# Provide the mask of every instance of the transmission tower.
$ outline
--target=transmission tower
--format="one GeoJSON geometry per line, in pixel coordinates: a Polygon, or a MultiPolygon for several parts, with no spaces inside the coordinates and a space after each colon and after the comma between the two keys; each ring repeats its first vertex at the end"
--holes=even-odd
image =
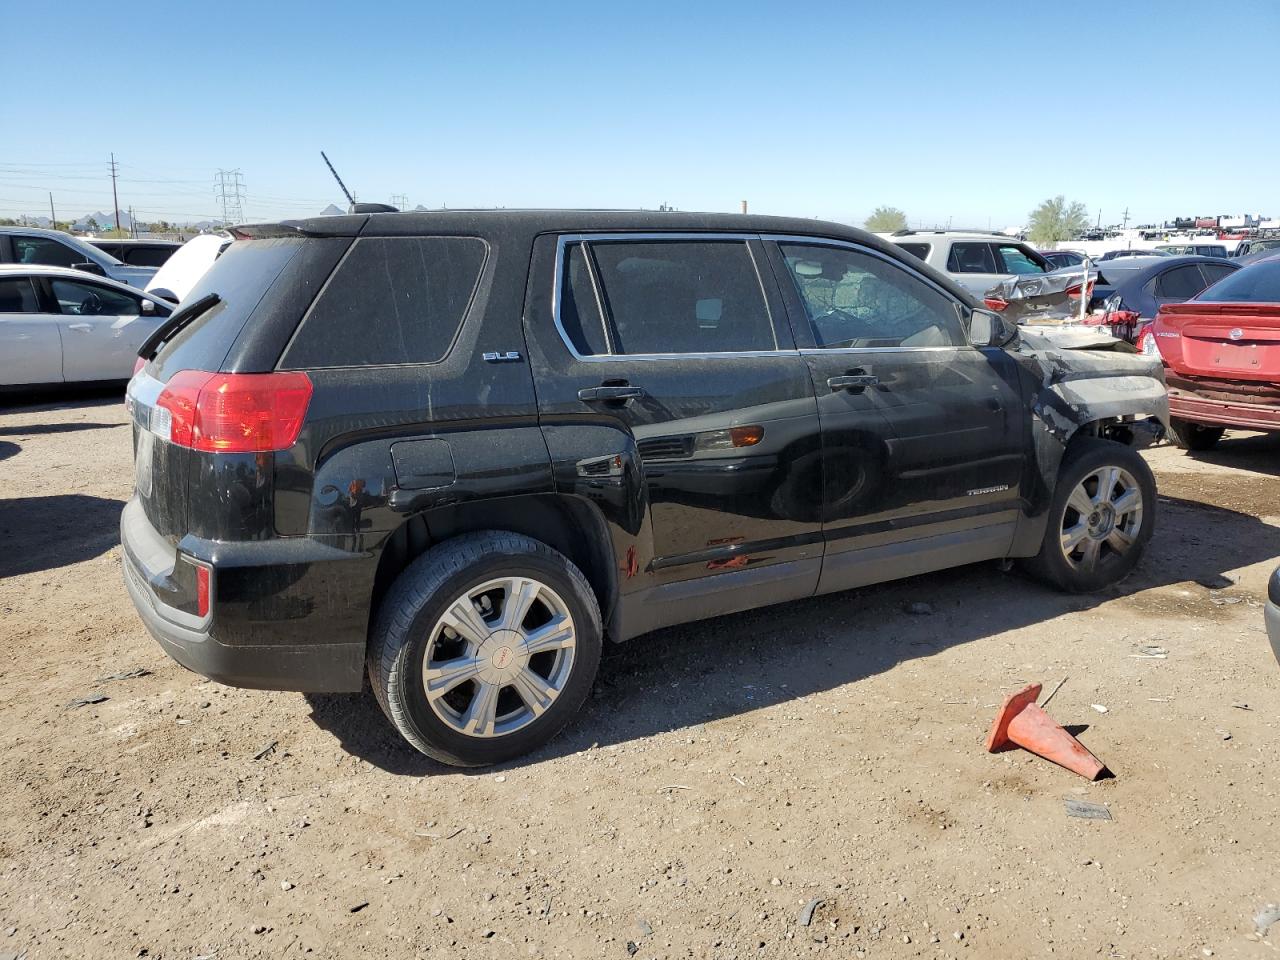
{"type": "Polygon", "coordinates": [[[221,205],[223,225],[242,222],[244,218],[242,203],[244,199],[244,185],[242,173],[238,168],[231,170],[218,170],[214,179],[214,193],[221,205]]]}
{"type": "Polygon", "coordinates": [[[408,197],[404,194],[393,194],[390,198],[390,204],[400,210],[405,210],[408,205],[408,197]]]}

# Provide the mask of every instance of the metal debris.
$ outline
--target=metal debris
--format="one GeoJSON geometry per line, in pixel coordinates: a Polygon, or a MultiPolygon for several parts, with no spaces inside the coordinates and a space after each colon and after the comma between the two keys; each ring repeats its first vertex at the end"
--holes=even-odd
{"type": "Polygon", "coordinates": [[[279,742],[273,740],[265,746],[253,756],[253,760],[257,761],[265,758],[276,750],[279,742]]]}
{"type": "Polygon", "coordinates": [[[147,676],[152,674],[152,671],[147,668],[139,667],[123,671],[98,678],[97,682],[106,682],[133,679],[147,676]]]}
{"type": "Polygon", "coordinates": [[[1088,819],[1107,820],[1113,819],[1108,808],[1103,805],[1075,799],[1064,799],[1065,811],[1069,816],[1088,819]]]}
{"type": "Polygon", "coordinates": [[[626,951],[629,956],[634,956],[639,950],[639,946],[634,942],[630,940],[626,942],[626,951]]]}
{"type": "Polygon", "coordinates": [[[1053,689],[1045,699],[1038,705],[1043,709],[1063,686],[1069,677],[1064,676],[1053,689]]]}
{"type": "Polygon", "coordinates": [[[812,922],[813,917],[816,910],[824,901],[820,898],[812,898],[800,912],[798,920],[799,924],[804,927],[808,927],[812,922]]]}
{"type": "Polygon", "coordinates": [[[94,693],[72,700],[66,705],[66,709],[72,709],[104,702],[111,698],[101,693],[94,693]]]}
{"type": "Polygon", "coordinates": [[[348,912],[357,913],[369,906],[369,902],[366,901],[360,902],[350,907],[348,912]]]}

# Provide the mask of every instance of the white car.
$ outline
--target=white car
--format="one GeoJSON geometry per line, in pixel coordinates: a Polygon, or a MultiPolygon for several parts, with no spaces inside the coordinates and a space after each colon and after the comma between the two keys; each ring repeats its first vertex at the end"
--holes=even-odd
{"type": "Polygon", "coordinates": [[[112,279],[139,288],[144,288],[156,271],[155,267],[131,266],[84,240],[61,231],[30,227],[0,226],[0,265],[9,263],[25,266],[52,266],[72,268],[112,279]]]}
{"type": "Polygon", "coordinates": [[[57,386],[63,384],[129,380],[141,345],[172,312],[173,305],[133,287],[68,268],[34,266],[0,265],[0,390],[57,386]]]}
{"type": "Polygon", "coordinates": [[[145,286],[147,292],[175,303],[181,301],[233,240],[228,233],[201,234],[186,242],[181,248],[172,254],[145,286]]]}
{"type": "Polygon", "coordinates": [[[939,271],[945,273],[980,299],[998,283],[1012,276],[1047,273],[1057,269],[1029,245],[1009,236],[955,231],[901,231],[884,237],[939,271]]]}

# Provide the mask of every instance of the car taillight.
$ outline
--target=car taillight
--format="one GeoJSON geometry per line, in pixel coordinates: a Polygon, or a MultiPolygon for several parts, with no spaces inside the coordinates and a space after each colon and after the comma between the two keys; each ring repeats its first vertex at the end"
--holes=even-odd
{"type": "Polygon", "coordinates": [[[137,375],[146,365],[146,359],[142,357],[138,357],[135,362],[133,370],[133,375],[137,375]]]}
{"type": "Polygon", "coordinates": [[[1004,310],[1009,306],[1009,302],[1000,297],[985,297],[983,301],[985,307],[996,312],[1000,312],[1004,310]]]}
{"type": "Polygon", "coordinates": [[[1156,340],[1151,323],[1147,323],[1142,326],[1137,335],[1135,344],[1139,353],[1145,356],[1159,356],[1159,352],[1156,340]]]}
{"type": "Polygon", "coordinates": [[[1087,284],[1077,284],[1066,289],[1065,294],[1072,299],[1078,299],[1082,294],[1082,286],[1086,296],[1091,295],[1095,281],[1090,280],[1087,284]]]}
{"type": "Polygon", "coordinates": [[[282,372],[262,374],[228,374],[181,370],[170,379],[157,399],[153,428],[173,444],[207,452],[242,453],[284,450],[295,442],[300,431],[312,393],[312,383],[302,372],[282,372]]]}

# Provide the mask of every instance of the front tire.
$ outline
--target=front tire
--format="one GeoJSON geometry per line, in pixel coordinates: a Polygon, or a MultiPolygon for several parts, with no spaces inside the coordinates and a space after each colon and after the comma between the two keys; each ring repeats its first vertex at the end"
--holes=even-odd
{"type": "Polygon", "coordinates": [[[1169,434],[1173,444],[1183,450],[1201,452],[1212,449],[1223,437],[1226,428],[1207,426],[1178,418],[1171,418],[1169,434]]]}
{"type": "Polygon", "coordinates": [[[1139,562],[1154,529],[1156,490],[1155,480],[1145,461],[1132,449],[1115,441],[1086,437],[1074,441],[1064,460],[1048,513],[1048,523],[1039,553],[1025,564],[1033,574],[1064,591],[1076,593],[1092,592],[1123,580],[1139,562]]]}
{"type": "Polygon", "coordinates": [[[373,690],[385,714],[409,744],[435,760],[455,766],[477,766],[501,762],[524,754],[551,740],[584,703],[597,673],[602,643],[601,617],[595,596],[581,571],[566,557],[541,542],[513,533],[491,531],[468,534],[443,542],[416,559],[392,585],[380,607],[368,652],[368,670],[373,690]]]}

